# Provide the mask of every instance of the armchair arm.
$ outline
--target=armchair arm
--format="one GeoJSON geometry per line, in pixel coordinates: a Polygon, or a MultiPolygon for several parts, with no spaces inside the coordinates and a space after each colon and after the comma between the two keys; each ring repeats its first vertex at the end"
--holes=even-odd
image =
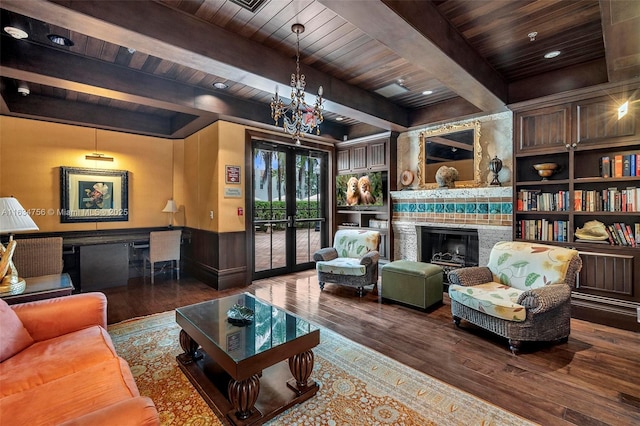
{"type": "Polygon", "coordinates": [[[448,274],[448,279],[450,283],[465,286],[470,286],[482,284],[493,281],[493,275],[490,269],[485,266],[477,266],[475,267],[467,267],[451,270],[448,274]]]}
{"type": "Polygon", "coordinates": [[[103,293],[91,292],[13,305],[11,306],[35,341],[45,340],[95,325],[99,325],[106,329],[107,325],[107,299],[103,293]]]}
{"type": "Polygon", "coordinates": [[[313,256],[313,260],[316,261],[327,261],[335,259],[339,256],[336,249],[332,247],[326,247],[328,248],[323,248],[315,252],[313,256]]]}
{"type": "Polygon", "coordinates": [[[125,399],[103,408],[89,413],[74,419],[65,422],[60,426],[104,425],[134,425],[155,426],[160,424],[157,410],[152,400],[147,397],[140,396],[132,398],[125,399]]]}
{"type": "Polygon", "coordinates": [[[378,262],[379,258],[379,252],[374,250],[368,252],[361,258],[360,263],[362,265],[372,265],[378,262]]]}
{"type": "Polygon", "coordinates": [[[552,310],[569,300],[571,295],[571,290],[570,286],[564,283],[547,285],[536,289],[527,290],[519,296],[517,303],[525,307],[530,312],[534,314],[545,312],[552,310]]]}

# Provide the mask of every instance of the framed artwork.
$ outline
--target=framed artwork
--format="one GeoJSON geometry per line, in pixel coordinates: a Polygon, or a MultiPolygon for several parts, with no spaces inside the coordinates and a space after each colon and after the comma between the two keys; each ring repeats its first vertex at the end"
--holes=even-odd
{"type": "Polygon", "coordinates": [[[61,223],[128,221],[128,172],[121,170],[108,170],[65,167],[61,165],[60,170],[61,196],[61,208],[60,217],[61,223]]]}

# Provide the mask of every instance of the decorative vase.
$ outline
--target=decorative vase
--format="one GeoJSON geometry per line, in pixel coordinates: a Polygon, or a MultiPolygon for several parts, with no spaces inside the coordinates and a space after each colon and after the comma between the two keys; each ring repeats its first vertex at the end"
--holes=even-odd
{"type": "Polygon", "coordinates": [[[435,179],[438,184],[440,188],[455,188],[455,182],[459,176],[458,171],[454,167],[442,166],[436,171],[435,179]]]}
{"type": "Polygon", "coordinates": [[[489,170],[493,173],[493,179],[490,184],[491,185],[496,185],[501,186],[501,183],[498,178],[498,174],[502,169],[502,162],[496,155],[490,162],[489,166],[489,170]]]}

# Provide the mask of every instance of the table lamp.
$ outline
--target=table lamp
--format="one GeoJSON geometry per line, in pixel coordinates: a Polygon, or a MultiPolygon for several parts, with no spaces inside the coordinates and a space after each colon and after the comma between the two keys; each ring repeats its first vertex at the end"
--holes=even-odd
{"type": "Polygon", "coordinates": [[[13,233],[17,232],[39,230],[39,229],[28,213],[14,197],[2,197],[0,200],[0,234],[9,234],[9,241],[6,248],[0,243],[0,279],[2,280],[0,284],[0,293],[19,293],[23,291],[26,285],[24,279],[20,278],[13,262],[12,258],[17,242],[13,238],[13,233]]]}
{"type": "Polygon", "coordinates": [[[173,214],[178,211],[178,209],[173,199],[169,199],[166,204],[162,212],[169,213],[170,215],[170,221],[169,228],[173,227],[172,223],[173,221],[173,214]]]}

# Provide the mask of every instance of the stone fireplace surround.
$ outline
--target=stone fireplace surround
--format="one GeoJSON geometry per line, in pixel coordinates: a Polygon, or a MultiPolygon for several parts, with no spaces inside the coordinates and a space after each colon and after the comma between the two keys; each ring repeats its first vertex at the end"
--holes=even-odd
{"type": "Polygon", "coordinates": [[[394,250],[393,260],[403,259],[417,261],[421,258],[418,240],[421,236],[421,227],[453,228],[458,229],[464,228],[477,229],[479,242],[478,264],[486,266],[492,246],[499,241],[512,241],[512,187],[484,187],[482,188],[468,188],[392,191],[391,193],[393,216],[394,250]]]}

